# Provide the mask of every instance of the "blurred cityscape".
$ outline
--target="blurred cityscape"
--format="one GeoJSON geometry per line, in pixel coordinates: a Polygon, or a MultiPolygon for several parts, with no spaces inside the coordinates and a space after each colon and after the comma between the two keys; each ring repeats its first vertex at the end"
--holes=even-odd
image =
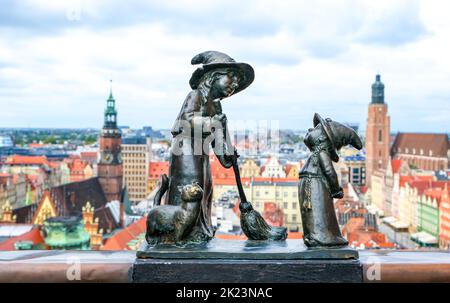
{"type": "MultiPolygon", "coordinates": [[[[117,125],[118,110],[112,90],[106,101],[105,115],[98,113],[100,129],[0,129],[0,250],[62,249],[135,250],[145,241],[146,215],[151,208],[161,175],[168,174],[172,134],[167,130],[154,129],[150,126],[137,129],[117,125]]],[[[355,249],[450,249],[450,203],[449,196],[450,174],[450,145],[447,133],[391,133],[388,102],[384,97],[384,86],[378,74],[372,86],[372,99],[367,101],[367,122],[362,132],[359,124],[349,123],[364,139],[365,147],[361,152],[347,146],[340,151],[340,160],[335,167],[345,194],[343,199],[335,200],[335,209],[343,234],[355,249]]],[[[248,131],[233,139],[240,156],[239,163],[244,189],[248,199],[271,225],[288,227],[290,238],[302,239],[302,227],[298,196],[299,172],[310,153],[302,141],[307,130],[279,130],[277,150],[261,140],[257,134],[248,131]]],[[[210,158],[213,181],[213,224],[217,226],[216,237],[226,239],[245,239],[239,224],[239,200],[233,170],[223,168],[212,153],[210,158]]]]}

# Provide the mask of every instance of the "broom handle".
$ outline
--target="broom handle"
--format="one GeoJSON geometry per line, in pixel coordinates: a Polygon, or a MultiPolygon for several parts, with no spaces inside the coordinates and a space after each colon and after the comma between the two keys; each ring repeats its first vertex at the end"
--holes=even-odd
{"type": "MultiPolygon", "coordinates": [[[[234,172],[238,190],[241,201],[242,202],[246,203],[247,201],[243,188],[241,180],[240,173],[238,165],[237,160],[239,156],[237,152],[236,148],[234,148],[234,153],[232,157],[232,164],[234,172]]],[[[222,108],[220,102],[214,102],[213,104],[215,108],[216,112],[216,114],[221,114],[222,112],[222,108]]],[[[225,124],[224,129],[225,140],[227,140],[227,131],[226,126],[225,124]]]]}
{"type": "Polygon", "coordinates": [[[234,149],[234,153],[232,163],[233,168],[237,185],[238,190],[241,201],[242,202],[247,202],[247,200],[243,188],[240,176],[240,173],[237,161],[238,156],[237,151],[238,150],[234,149]]]}

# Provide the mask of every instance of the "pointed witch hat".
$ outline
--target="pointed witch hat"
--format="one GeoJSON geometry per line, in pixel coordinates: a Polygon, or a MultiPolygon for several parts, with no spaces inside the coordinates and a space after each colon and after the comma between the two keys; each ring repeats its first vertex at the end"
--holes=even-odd
{"type": "Polygon", "coordinates": [[[339,162],[339,157],[337,151],[343,147],[343,146],[350,145],[359,150],[363,148],[361,140],[355,130],[338,122],[333,121],[329,118],[324,119],[317,113],[314,114],[313,122],[314,128],[319,124],[321,124],[326,134],[332,145],[331,157],[334,162],[339,162]]]}

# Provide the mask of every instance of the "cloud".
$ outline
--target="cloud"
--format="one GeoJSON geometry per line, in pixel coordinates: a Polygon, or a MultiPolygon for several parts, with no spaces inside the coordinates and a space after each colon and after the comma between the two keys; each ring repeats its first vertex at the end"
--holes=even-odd
{"type": "Polygon", "coordinates": [[[450,64],[448,39],[450,26],[447,16],[430,1],[414,2],[380,0],[376,1],[253,1],[125,1],[7,1],[0,14],[0,126],[35,126],[100,127],[109,87],[109,79],[113,79],[113,88],[119,110],[119,123],[133,126],[152,125],[159,128],[170,128],[189,89],[188,80],[195,67],[190,65],[190,59],[197,53],[210,49],[226,52],[237,60],[251,63],[256,72],[255,82],[246,90],[224,102],[223,106],[230,120],[262,119],[280,121],[281,127],[303,129],[310,127],[312,115],[315,111],[339,121],[357,122],[364,129],[371,88],[375,73],[380,72],[385,83],[393,130],[448,130],[448,123],[440,119],[420,125],[411,121],[420,121],[422,115],[449,114],[448,89],[450,64]]]}
{"type": "Polygon", "coordinates": [[[395,1],[384,4],[378,2],[371,8],[372,12],[366,16],[369,18],[357,35],[357,40],[364,43],[384,45],[387,46],[398,46],[413,42],[429,34],[423,22],[420,17],[420,3],[418,0],[395,1]]]}

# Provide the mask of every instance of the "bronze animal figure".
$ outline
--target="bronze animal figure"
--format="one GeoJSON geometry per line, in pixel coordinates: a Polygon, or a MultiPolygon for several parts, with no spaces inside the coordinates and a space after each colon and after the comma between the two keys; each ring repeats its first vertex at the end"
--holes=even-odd
{"type": "MultiPolygon", "coordinates": [[[[197,182],[194,183],[178,187],[181,194],[182,205],[157,205],[150,211],[147,217],[147,227],[146,240],[150,245],[165,244],[183,245],[184,236],[190,232],[189,228],[191,228],[199,215],[200,203],[203,196],[203,190],[197,182]]],[[[164,192],[161,189],[167,189],[167,176],[163,177],[163,181],[161,187],[155,198],[155,203],[159,203],[164,192]]]]}

